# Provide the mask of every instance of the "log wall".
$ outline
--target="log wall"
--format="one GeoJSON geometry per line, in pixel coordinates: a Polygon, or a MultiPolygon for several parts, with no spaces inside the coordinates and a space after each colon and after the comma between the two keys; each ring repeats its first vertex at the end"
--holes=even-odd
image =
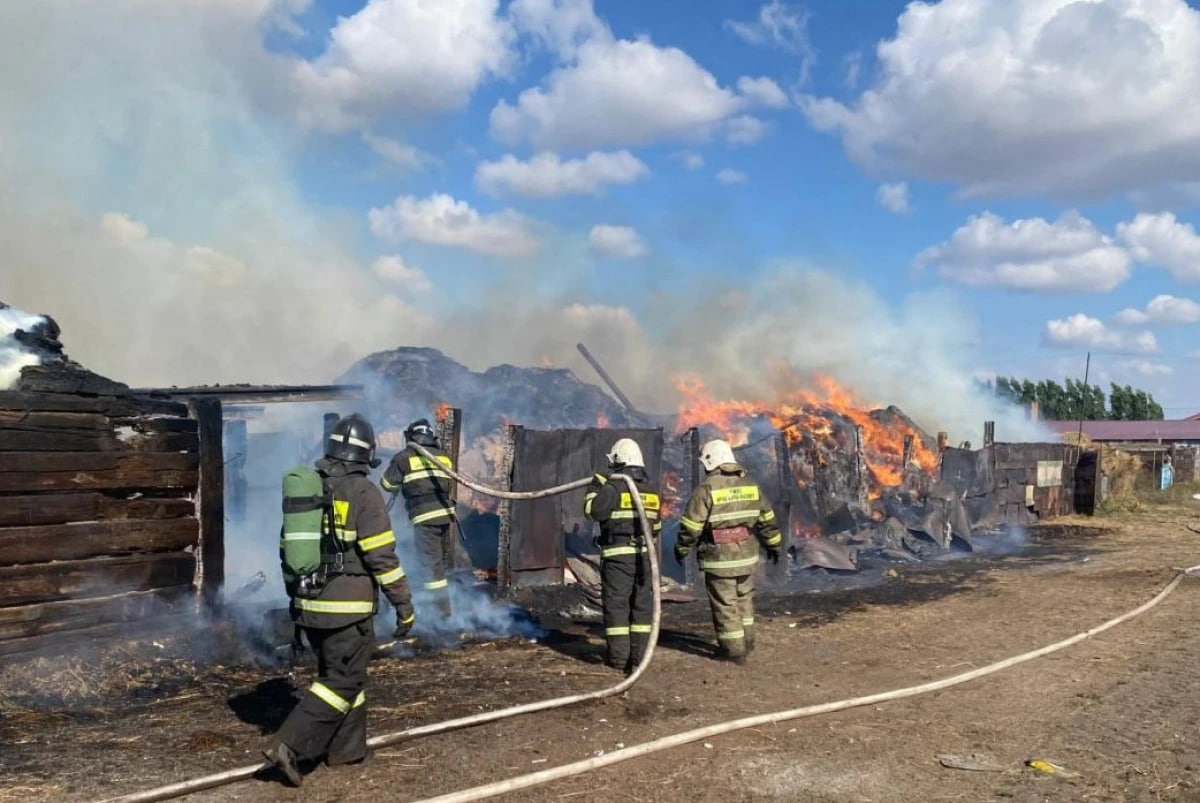
{"type": "MultiPolygon", "coordinates": [[[[197,507],[201,483],[201,437],[205,424],[211,429],[213,410],[196,410],[177,402],[127,396],[88,396],[65,393],[0,392],[0,655],[41,649],[76,640],[125,632],[126,622],[169,616],[195,609],[200,545],[209,534],[210,557],[221,562],[221,533],[203,533],[204,518],[197,507]]],[[[208,569],[219,580],[219,567],[208,569]]]]}

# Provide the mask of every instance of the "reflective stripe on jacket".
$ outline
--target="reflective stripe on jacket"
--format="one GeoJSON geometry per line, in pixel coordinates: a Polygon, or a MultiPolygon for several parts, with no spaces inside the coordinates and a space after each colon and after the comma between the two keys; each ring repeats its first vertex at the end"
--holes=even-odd
{"type": "Polygon", "coordinates": [[[413,524],[447,524],[455,514],[453,496],[456,483],[444,469],[454,469],[452,459],[437,447],[427,447],[427,451],[434,455],[435,460],[431,460],[418,453],[412,446],[408,446],[393,457],[386,470],[381,481],[382,488],[389,493],[399,492],[403,495],[410,520],[413,524]]]}
{"type": "Polygon", "coordinates": [[[696,548],[700,570],[717,576],[734,577],[753,573],[758,560],[759,544],[767,548],[780,546],[783,538],[775,522],[775,514],[767,497],[742,467],[736,464],[725,464],[705,477],[693,493],[680,520],[677,548],[685,554],[696,548]],[[740,541],[717,543],[713,531],[730,531],[736,539],[739,527],[754,535],[740,541]]]}
{"type": "Polygon", "coordinates": [[[409,584],[395,552],[395,538],[382,496],[367,476],[368,470],[365,465],[323,461],[316,465],[324,476],[333,495],[333,531],[336,541],[322,546],[322,561],[330,577],[316,598],[293,598],[292,603],[299,625],[317,628],[341,628],[375,614],[378,591],[382,591],[395,608],[400,619],[412,619],[413,613],[409,584]]]}

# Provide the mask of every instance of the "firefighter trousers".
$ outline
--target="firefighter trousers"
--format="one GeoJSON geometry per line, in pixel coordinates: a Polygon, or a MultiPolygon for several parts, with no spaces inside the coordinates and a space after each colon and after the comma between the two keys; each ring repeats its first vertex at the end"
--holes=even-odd
{"type": "Polygon", "coordinates": [[[646,651],[653,618],[653,595],[648,558],[644,550],[640,553],[632,552],[635,547],[602,547],[602,565],[601,569],[603,618],[606,643],[606,664],[630,672],[641,660],[646,651]],[[611,552],[630,550],[629,554],[611,554],[611,552]]]}
{"type": "Polygon", "coordinates": [[[755,625],[753,603],[754,586],[753,575],[730,577],[720,577],[706,572],[705,581],[720,653],[726,657],[743,657],[753,650],[755,625]]]}
{"type": "Polygon", "coordinates": [[[314,761],[324,757],[330,766],[361,761],[366,755],[367,710],[364,691],[367,679],[367,667],[374,641],[373,620],[369,618],[339,629],[304,628],[304,632],[318,659],[318,677],[301,698],[276,735],[276,739],[290,747],[299,759],[314,761]]]}
{"type": "Polygon", "coordinates": [[[414,537],[424,579],[424,589],[433,595],[434,603],[443,619],[449,619],[452,613],[449,589],[449,575],[454,566],[454,550],[453,521],[442,524],[414,524],[414,537]]]}

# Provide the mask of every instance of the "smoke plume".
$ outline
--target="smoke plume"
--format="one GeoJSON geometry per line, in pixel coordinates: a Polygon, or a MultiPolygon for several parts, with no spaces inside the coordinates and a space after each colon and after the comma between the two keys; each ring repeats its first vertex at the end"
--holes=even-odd
{"type": "Polygon", "coordinates": [[[40,363],[40,358],[13,336],[19,330],[30,330],[45,319],[40,316],[32,315],[13,308],[0,305],[0,390],[10,389],[18,382],[22,368],[40,363]]]}
{"type": "Polygon", "coordinates": [[[430,292],[423,272],[371,271],[374,256],[360,253],[364,221],[313,200],[296,179],[296,166],[317,135],[304,129],[296,59],[265,48],[264,33],[307,5],[303,0],[112,0],[103,4],[44,0],[0,17],[0,298],[54,315],[70,353],[89,369],[134,386],[229,382],[326,382],[372,351],[404,345],[434,345],[476,370],[497,363],[556,364],[595,380],[573,347],[584,340],[645,411],[670,413],[679,402],[668,378],[674,371],[700,374],[719,397],[769,397],[819,370],[851,386],[867,403],[898,404],[929,430],[948,429],[956,440],[975,438],[984,418],[995,418],[1000,438],[1038,437],[1029,425],[973,394],[969,381],[972,326],[945,298],[915,296],[895,309],[868,286],[799,264],[779,265],[749,287],[731,270],[729,285],[681,283],[668,294],[654,292],[655,282],[632,283],[628,304],[591,304],[593,271],[583,235],[551,234],[541,256],[510,260],[477,287],[473,302],[457,294],[430,292]]]}

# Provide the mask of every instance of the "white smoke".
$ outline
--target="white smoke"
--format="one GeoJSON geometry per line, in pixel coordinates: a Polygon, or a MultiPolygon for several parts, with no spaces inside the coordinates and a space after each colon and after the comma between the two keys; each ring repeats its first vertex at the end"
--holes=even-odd
{"type": "Polygon", "coordinates": [[[42,316],[29,314],[11,307],[0,308],[0,390],[12,389],[19,380],[22,368],[40,364],[40,357],[28,349],[13,336],[19,330],[29,330],[45,320],[42,316]]]}
{"type": "MultiPolygon", "coordinates": [[[[363,223],[309,200],[294,175],[306,134],[296,126],[292,63],[262,45],[262,27],[305,5],[302,0],[179,0],[171,3],[125,0],[100,3],[28,2],[0,28],[0,299],[48,311],[61,323],[67,351],[87,368],[131,385],[329,381],[369,352],[404,345],[434,345],[476,369],[503,362],[573,367],[585,381],[596,381],[573,347],[585,341],[645,411],[672,412],[679,402],[668,377],[677,371],[701,375],[719,397],[768,396],[818,370],[849,384],[867,403],[898,404],[929,430],[947,429],[956,440],[977,440],[984,419],[996,419],[999,439],[1044,437],[1016,415],[971,392],[973,324],[951,297],[914,296],[896,310],[868,286],[801,265],[782,265],[757,275],[750,287],[732,270],[728,286],[651,277],[630,286],[630,303],[592,304],[593,266],[586,254],[586,232],[550,238],[544,255],[497,270],[494,285],[477,288],[477,303],[380,278],[356,250],[363,223]]],[[[428,275],[446,275],[453,261],[428,275]]]]}

